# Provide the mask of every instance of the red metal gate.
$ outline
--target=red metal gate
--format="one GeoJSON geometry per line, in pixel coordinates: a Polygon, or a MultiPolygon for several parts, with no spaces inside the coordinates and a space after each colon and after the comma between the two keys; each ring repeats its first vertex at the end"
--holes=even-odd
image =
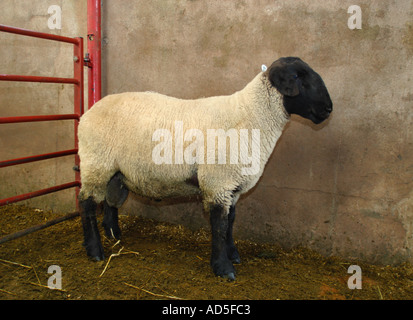
{"type": "MultiPolygon", "coordinates": [[[[77,130],[79,120],[84,111],[84,90],[83,67],[83,38],[72,38],[56,35],[37,32],[23,29],[0,25],[0,31],[10,33],[32,37],[45,39],[73,44],[74,48],[73,55],[74,74],[73,78],[44,77],[20,75],[12,75],[0,74],[0,80],[5,81],[17,81],[32,82],[55,83],[74,84],[74,111],[72,114],[52,115],[9,117],[0,117],[0,124],[4,124],[43,121],[70,120],[74,120],[74,147],[73,149],[32,156],[0,161],[0,168],[48,159],[71,155],[75,155],[75,166],[79,166],[77,130]]],[[[9,204],[47,194],[74,187],[76,191],[76,212],[68,215],[66,217],[55,219],[44,225],[33,227],[0,239],[0,243],[16,238],[20,236],[46,227],[75,216],[79,215],[78,201],[77,197],[81,183],[80,180],[80,174],[76,170],[74,181],[67,183],[19,195],[4,199],[0,199],[0,206],[9,204]]]]}
{"type": "MultiPolygon", "coordinates": [[[[88,52],[83,59],[83,38],[79,37],[73,38],[27,30],[23,29],[0,25],[0,32],[4,32],[61,42],[69,43],[74,46],[73,57],[74,73],[73,78],[66,78],[0,74],[0,81],[16,81],[35,82],[58,83],[70,84],[74,85],[74,110],[73,114],[10,117],[0,118],[0,124],[42,121],[74,120],[74,147],[73,149],[38,155],[2,161],[0,161],[0,168],[37,161],[71,155],[75,155],[75,166],[79,167],[77,128],[81,116],[84,112],[84,89],[83,66],[88,66],[88,109],[101,98],[101,0],[88,0],[87,4],[88,16],[88,52]]],[[[8,241],[66,220],[75,217],[79,215],[79,208],[78,195],[81,184],[79,171],[77,169],[74,181],[67,183],[0,200],[0,206],[9,204],[47,194],[74,187],[76,194],[76,212],[51,220],[44,224],[32,227],[6,236],[0,239],[0,243],[8,241]]]]}
{"type": "MultiPolygon", "coordinates": [[[[70,43],[74,45],[73,63],[74,65],[74,78],[68,78],[46,77],[17,75],[10,75],[0,74],[0,80],[7,81],[15,81],[36,82],[57,83],[74,84],[74,114],[13,117],[4,117],[0,118],[0,124],[42,121],[69,120],[75,120],[74,128],[75,136],[73,149],[21,158],[2,161],[0,161],[0,168],[26,163],[70,155],[75,155],[75,165],[79,167],[79,158],[77,155],[78,147],[77,128],[80,117],[83,113],[84,96],[83,89],[84,85],[83,72],[83,38],[72,38],[56,35],[37,32],[1,25],[0,26],[0,31],[5,32],[33,37],[62,42],[70,43]]],[[[78,170],[75,174],[75,181],[52,187],[0,200],[0,206],[24,200],[65,189],[75,187],[78,194],[80,183],[80,176],[78,170]]]]}

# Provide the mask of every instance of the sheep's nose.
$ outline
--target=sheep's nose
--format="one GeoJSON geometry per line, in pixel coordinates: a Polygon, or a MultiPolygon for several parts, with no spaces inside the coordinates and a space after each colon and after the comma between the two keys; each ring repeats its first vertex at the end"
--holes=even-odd
{"type": "Polygon", "coordinates": [[[332,105],[330,105],[326,107],[325,111],[329,113],[333,112],[332,111],[332,105]]]}

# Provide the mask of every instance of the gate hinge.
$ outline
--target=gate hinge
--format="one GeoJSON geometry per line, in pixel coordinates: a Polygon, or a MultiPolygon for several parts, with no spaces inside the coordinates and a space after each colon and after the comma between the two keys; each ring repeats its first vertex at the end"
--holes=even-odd
{"type": "Polygon", "coordinates": [[[86,53],[84,59],[83,58],[84,64],[84,66],[91,68],[92,68],[93,65],[90,58],[89,53],[86,53]]]}

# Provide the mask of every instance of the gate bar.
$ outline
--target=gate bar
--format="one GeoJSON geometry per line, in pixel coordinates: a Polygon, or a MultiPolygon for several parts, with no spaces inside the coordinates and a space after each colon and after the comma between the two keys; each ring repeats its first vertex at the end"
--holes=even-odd
{"type": "Polygon", "coordinates": [[[60,115],[50,115],[34,116],[30,116],[8,117],[4,117],[0,118],[0,124],[9,123],[33,122],[42,121],[63,120],[68,120],[72,119],[79,120],[79,115],[77,114],[62,114],[60,115]]]}
{"type": "Polygon", "coordinates": [[[47,194],[62,190],[67,189],[74,187],[80,187],[80,184],[81,185],[79,181],[76,181],[72,182],[56,186],[36,191],[16,196],[0,200],[0,206],[1,206],[21,201],[36,197],[47,194]]]}
{"type": "Polygon", "coordinates": [[[45,33],[38,32],[30,30],[19,28],[4,25],[0,24],[0,31],[27,36],[45,39],[74,44],[78,44],[76,38],[65,37],[63,36],[45,33]]]}
{"type": "Polygon", "coordinates": [[[79,84],[79,80],[74,78],[66,78],[50,77],[34,76],[16,75],[12,75],[0,74],[0,80],[7,81],[11,81],[32,82],[53,83],[79,84]]]}
{"type": "Polygon", "coordinates": [[[0,161],[0,168],[21,164],[23,164],[37,161],[59,157],[70,155],[77,154],[78,150],[76,149],[70,149],[72,150],[68,150],[56,152],[45,154],[26,157],[14,159],[10,160],[0,161]]]}
{"type": "MultiPolygon", "coordinates": [[[[74,122],[74,148],[78,150],[79,149],[78,140],[78,127],[80,118],[84,113],[84,64],[83,57],[84,51],[83,42],[83,38],[79,37],[80,38],[75,38],[77,43],[73,46],[74,66],[73,72],[74,78],[78,80],[78,83],[74,84],[74,113],[79,117],[74,122]]],[[[77,184],[75,191],[76,210],[79,212],[80,209],[78,197],[79,195],[81,183],[80,171],[76,169],[75,174],[75,181],[77,184]]],[[[80,158],[77,152],[75,155],[75,167],[80,168],[80,158]]]]}
{"type": "Polygon", "coordinates": [[[66,220],[72,219],[80,215],[79,212],[75,212],[65,216],[54,219],[47,222],[43,224],[31,227],[24,230],[21,230],[12,234],[7,235],[1,238],[0,239],[0,244],[1,244],[8,241],[13,240],[26,235],[34,232],[48,227],[66,220]]]}
{"type": "Polygon", "coordinates": [[[85,62],[88,67],[88,109],[90,109],[95,103],[101,99],[101,0],[87,0],[87,46],[89,59],[85,62]]]}

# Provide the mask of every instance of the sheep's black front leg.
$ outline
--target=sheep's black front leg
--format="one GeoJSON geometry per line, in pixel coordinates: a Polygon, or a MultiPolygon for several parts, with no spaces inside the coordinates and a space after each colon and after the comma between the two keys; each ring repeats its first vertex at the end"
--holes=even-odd
{"type": "Polygon", "coordinates": [[[84,241],[83,245],[85,246],[86,250],[88,256],[97,261],[104,260],[104,253],[101,241],[96,218],[96,211],[97,205],[93,198],[89,196],[89,198],[80,202],[81,213],[82,223],[84,235],[84,241]]]}
{"type": "Polygon", "coordinates": [[[229,224],[228,215],[225,211],[224,207],[220,205],[212,205],[210,208],[210,220],[212,235],[212,242],[211,265],[215,275],[220,276],[226,278],[230,280],[235,280],[235,270],[232,263],[228,257],[227,248],[227,242],[228,230],[229,224]]]}
{"type": "Polygon", "coordinates": [[[118,210],[116,207],[112,207],[108,204],[106,200],[105,200],[103,205],[104,215],[102,225],[104,228],[106,236],[110,238],[113,238],[117,240],[121,239],[121,231],[119,227],[118,220],[118,210]]]}
{"type": "Polygon", "coordinates": [[[235,205],[231,205],[228,216],[228,225],[226,243],[227,248],[227,253],[228,257],[233,263],[237,264],[241,263],[240,257],[237,249],[235,246],[232,234],[233,232],[233,225],[235,218],[235,205]]]}

